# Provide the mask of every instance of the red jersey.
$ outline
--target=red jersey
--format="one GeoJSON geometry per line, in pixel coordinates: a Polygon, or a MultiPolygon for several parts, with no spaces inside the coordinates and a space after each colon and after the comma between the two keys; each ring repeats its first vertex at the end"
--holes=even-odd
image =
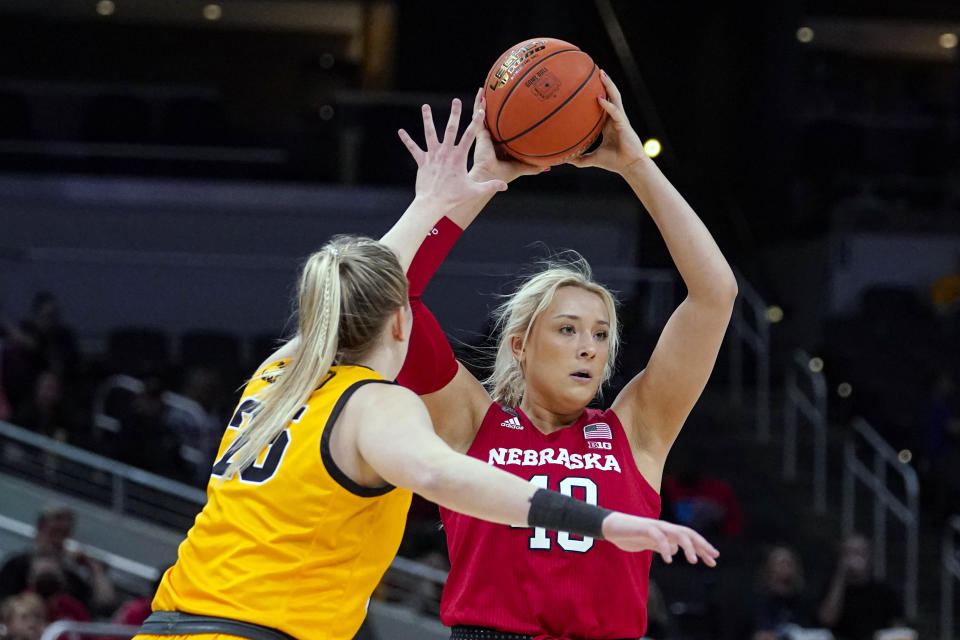
{"type": "MultiPolygon", "coordinates": [[[[486,522],[440,507],[452,566],[443,594],[441,613],[443,623],[482,626],[512,633],[583,639],[640,638],[647,627],[646,607],[652,552],[626,553],[607,541],[537,528],[514,527],[486,522]]],[[[625,431],[614,412],[587,409],[574,425],[543,435],[519,409],[505,409],[494,403],[486,414],[467,454],[522,477],[538,486],[614,510],[656,519],[660,514],[660,497],[637,470],[625,431]]]]}

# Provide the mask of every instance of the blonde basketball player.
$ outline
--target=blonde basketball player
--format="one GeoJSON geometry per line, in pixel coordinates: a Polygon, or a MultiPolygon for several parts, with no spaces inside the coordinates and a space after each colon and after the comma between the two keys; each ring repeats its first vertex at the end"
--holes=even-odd
{"type": "MultiPolygon", "coordinates": [[[[668,562],[681,547],[687,557],[712,564],[718,552],[693,530],[650,519],[612,512],[531,485],[515,476],[454,452],[435,433],[424,405],[414,393],[392,383],[405,360],[412,323],[405,268],[390,249],[375,240],[338,236],[309,258],[299,280],[299,334],[262,365],[247,386],[223,439],[208,487],[208,501],[179,550],[178,562],[165,574],[138,639],[160,637],[339,640],[352,638],[365,618],[367,600],[398,549],[412,491],[457,511],[500,523],[542,527],[606,539],[627,551],[657,550],[668,562]]],[[[441,212],[507,186],[502,181],[474,182],[466,172],[467,152],[482,121],[482,112],[475,116],[456,145],[461,103],[454,101],[443,141],[438,140],[428,108],[423,113],[429,149],[420,163],[412,208],[441,212]]]]}

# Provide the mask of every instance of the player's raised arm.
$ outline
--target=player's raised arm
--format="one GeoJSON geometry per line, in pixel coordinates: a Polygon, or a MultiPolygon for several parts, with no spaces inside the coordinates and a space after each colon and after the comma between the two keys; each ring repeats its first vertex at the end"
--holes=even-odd
{"type": "Polygon", "coordinates": [[[645,153],[641,141],[624,113],[620,94],[614,83],[602,73],[608,99],[598,98],[609,116],[604,132],[604,142],[596,151],[571,162],[578,167],[596,166],[619,173],[628,183],[656,223],[688,291],[687,297],[674,312],[663,330],[646,368],[625,387],[613,405],[638,448],[651,457],[653,477],[659,477],[666,455],[708,380],[728,324],[737,292],[737,283],[730,267],[708,230],[690,206],[645,153]]]}
{"type": "Polygon", "coordinates": [[[627,551],[654,550],[668,563],[681,548],[688,562],[695,563],[700,559],[710,566],[715,566],[718,551],[694,530],[653,519],[612,512],[554,492],[540,489],[514,475],[454,452],[433,432],[423,403],[410,391],[398,386],[370,385],[357,391],[344,416],[355,434],[357,450],[364,461],[382,478],[392,484],[410,489],[443,506],[476,517],[504,524],[547,528],[607,540],[627,551]]]}
{"type": "Polygon", "coordinates": [[[424,240],[441,218],[446,217],[462,231],[466,229],[497,191],[505,190],[507,183],[522,175],[528,175],[543,172],[542,168],[507,159],[498,158],[484,122],[483,90],[479,89],[475,95],[471,121],[457,142],[462,103],[457,99],[452,101],[450,114],[442,138],[438,137],[430,106],[425,104],[421,108],[423,123],[425,149],[421,147],[404,128],[398,131],[399,137],[417,164],[416,195],[414,201],[389,231],[381,238],[381,242],[395,250],[403,267],[407,269],[424,240]],[[476,141],[473,168],[467,173],[467,153],[476,141]]]}
{"type": "MultiPolygon", "coordinates": [[[[417,249],[440,219],[447,214],[454,215],[464,228],[496,192],[507,189],[506,181],[520,174],[517,169],[509,169],[522,163],[497,161],[486,131],[478,92],[470,122],[457,141],[462,107],[459,99],[453,99],[447,124],[442,136],[438,137],[429,105],[421,106],[426,150],[421,149],[404,129],[397,132],[418,165],[415,198],[395,225],[381,238],[381,242],[392,249],[406,272],[417,249]],[[467,173],[466,166],[469,149],[478,135],[482,141],[478,143],[478,156],[487,159],[475,172],[467,173]]],[[[297,352],[299,336],[295,336],[266,359],[260,366],[293,356],[297,352]]]]}
{"type": "Polygon", "coordinates": [[[494,193],[507,189],[506,181],[495,177],[478,179],[468,173],[466,168],[468,153],[478,133],[484,129],[482,108],[476,110],[458,143],[457,138],[462,107],[459,99],[453,99],[447,124],[441,136],[437,134],[430,106],[425,103],[421,108],[426,149],[422,149],[404,129],[399,130],[399,136],[418,165],[414,200],[398,221],[381,239],[382,243],[394,250],[403,268],[408,269],[418,247],[441,217],[463,206],[474,207],[477,202],[487,202],[494,193]]]}
{"type": "Polygon", "coordinates": [[[473,118],[457,144],[456,139],[460,113],[459,101],[454,101],[443,139],[438,138],[429,106],[423,106],[424,150],[402,129],[399,136],[418,165],[415,201],[381,240],[395,252],[406,271],[410,287],[409,298],[414,317],[414,327],[408,359],[397,381],[424,396],[438,433],[458,451],[466,451],[481,417],[489,405],[490,399],[480,383],[464,368],[458,364],[443,331],[421,299],[422,294],[433,275],[461,234],[497,190],[490,189],[473,198],[463,198],[453,207],[449,192],[470,194],[462,185],[495,184],[499,190],[518,176],[541,172],[541,168],[498,158],[483,122],[483,92],[479,89],[474,100],[473,118]],[[474,167],[467,173],[467,151],[475,138],[474,167]]]}

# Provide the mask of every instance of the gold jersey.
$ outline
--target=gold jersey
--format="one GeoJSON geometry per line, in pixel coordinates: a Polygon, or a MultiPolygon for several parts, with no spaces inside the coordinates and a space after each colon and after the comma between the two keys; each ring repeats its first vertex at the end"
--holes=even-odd
{"type": "Polygon", "coordinates": [[[153,602],[153,609],[229,618],[278,629],[301,640],[351,639],[365,618],[368,599],[399,548],[411,497],[410,491],[392,487],[366,488],[354,483],[336,465],[329,452],[330,433],[347,400],[362,384],[387,382],[373,370],[358,366],[335,366],[287,428],[261,454],[256,462],[227,482],[220,480],[234,451],[229,448],[256,408],[256,396],[288,362],[279,361],[261,369],[247,386],[222,441],[207,489],[207,502],[179,549],[177,563],[165,573],[153,602]]]}

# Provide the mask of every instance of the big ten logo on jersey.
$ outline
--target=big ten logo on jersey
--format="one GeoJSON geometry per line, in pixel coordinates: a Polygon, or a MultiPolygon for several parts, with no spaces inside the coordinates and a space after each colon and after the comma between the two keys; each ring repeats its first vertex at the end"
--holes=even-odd
{"type": "MultiPolygon", "coordinates": [[[[276,475],[291,440],[290,429],[286,428],[282,431],[264,448],[253,462],[237,474],[242,483],[258,485],[263,484],[276,475]]],[[[260,409],[260,403],[249,397],[239,405],[228,426],[228,430],[241,430],[260,409]]],[[[247,440],[238,435],[221,457],[213,465],[211,476],[215,478],[222,478],[236,455],[247,440]]],[[[290,423],[298,423],[308,408],[305,404],[294,416],[290,423]]]]}
{"type": "MultiPolygon", "coordinates": [[[[528,541],[528,549],[538,551],[545,551],[553,548],[553,542],[550,535],[555,535],[557,544],[564,552],[587,553],[594,545],[594,538],[587,536],[577,536],[564,531],[550,532],[541,527],[534,527],[528,541]]],[[[529,482],[541,489],[558,490],[563,495],[581,500],[591,505],[598,505],[598,486],[592,479],[585,477],[569,476],[562,479],[556,488],[550,486],[549,476],[545,474],[539,474],[531,477],[529,482]]],[[[511,524],[511,528],[530,528],[511,524]]]]}
{"type": "Polygon", "coordinates": [[[612,450],[612,444],[609,442],[595,441],[591,440],[586,442],[588,448],[591,449],[612,450]]]}

